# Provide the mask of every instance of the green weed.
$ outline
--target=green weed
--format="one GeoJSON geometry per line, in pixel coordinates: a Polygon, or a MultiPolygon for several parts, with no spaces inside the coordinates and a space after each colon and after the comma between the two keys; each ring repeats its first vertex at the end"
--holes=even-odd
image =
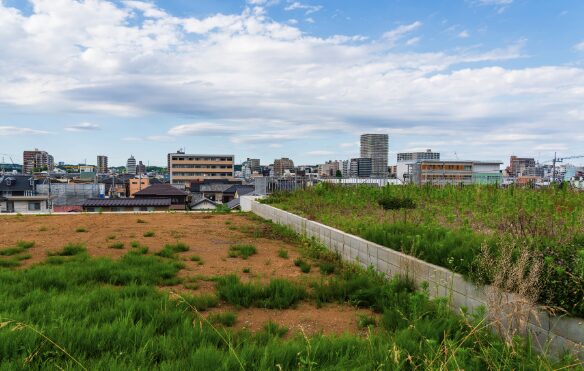
{"type": "Polygon", "coordinates": [[[236,257],[240,257],[245,260],[249,258],[252,255],[256,254],[257,250],[255,246],[254,245],[244,244],[237,244],[235,245],[231,245],[229,249],[228,255],[233,258],[236,257]]]}
{"type": "Polygon", "coordinates": [[[149,237],[153,237],[155,236],[155,232],[153,231],[148,231],[144,233],[143,236],[148,238],[149,237]]]}
{"type": "Polygon", "coordinates": [[[235,324],[237,317],[235,313],[233,312],[224,312],[220,313],[216,313],[210,314],[207,318],[207,320],[213,324],[217,325],[221,325],[227,327],[231,327],[235,324]]]}

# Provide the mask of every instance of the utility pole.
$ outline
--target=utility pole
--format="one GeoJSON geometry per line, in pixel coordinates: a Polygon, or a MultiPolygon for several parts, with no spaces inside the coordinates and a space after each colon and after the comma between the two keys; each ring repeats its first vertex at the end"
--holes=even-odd
{"type": "Polygon", "coordinates": [[[556,181],[556,168],[557,156],[557,152],[555,152],[554,155],[553,163],[552,174],[552,183],[555,183],[556,181]]]}

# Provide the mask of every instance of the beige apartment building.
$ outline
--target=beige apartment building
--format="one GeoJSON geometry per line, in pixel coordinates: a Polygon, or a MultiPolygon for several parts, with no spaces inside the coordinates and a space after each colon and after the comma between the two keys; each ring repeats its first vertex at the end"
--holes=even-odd
{"type": "Polygon", "coordinates": [[[233,179],[234,175],[234,155],[185,154],[184,152],[168,153],[168,169],[171,184],[184,184],[188,187],[192,181],[199,181],[207,179],[233,179]]]}

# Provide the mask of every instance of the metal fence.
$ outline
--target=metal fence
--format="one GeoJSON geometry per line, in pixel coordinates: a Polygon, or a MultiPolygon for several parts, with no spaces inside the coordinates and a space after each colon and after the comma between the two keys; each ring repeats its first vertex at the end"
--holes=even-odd
{"type": "Polygon", "coordinates": [[[315,185],[320,182],[343,185],[344,186],[367,185],[381,187],[388,185],[398,185],[402,184],[398,179],[377,178],[321,178],[317,179],[313,177],[260,177],[255,179],[255,193],[261,195],[265,195],[281,191],[293,191],[299,189],[304,189],[315,185]]]}
{"type": "MultiPolygon", "coordinates": [[[[54,206],[82,205],[85,200],[89,198],[95,198],[103,193],[104,184],[78,184],[74,183],[64,184],[53,184],[50,185],[50,194],[53,198],[52,201],[54,206]],[[100,187],[102,188],[100,193],[100,187]]],[[[41,184],[36,186],[38,194],[49,195],[49,184],[41,184]]]]}

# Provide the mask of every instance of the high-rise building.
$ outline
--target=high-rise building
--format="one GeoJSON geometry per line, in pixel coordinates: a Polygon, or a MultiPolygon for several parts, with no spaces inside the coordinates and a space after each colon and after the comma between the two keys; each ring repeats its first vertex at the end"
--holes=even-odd
{"type": "Polygon", "coordinates": [[[136,161],[133,155],[127,160],[127,162],[126,169],[128,174],[130,174],[135,175],[137,170],[136,167],[136,161]]]}
{"type": "Polygon", "coordinates": [[[97,172],[100,174],[107,174],[108,172],[108,157],[103,155],[98,155],[97,158],[97,172]]]}
{"type": "Polygon", "coordinates": [[[187,154],[182,151],[178,151],[174,153],[167,154],[168,170],[171,184],[184,184],[189,186],[191,182],[209,179],[224,179],[231,180],[234,176],[234,155],[225,155],[221,154],[217,155],[201,154],[187,154]]]}
{"type": "Polygon", "coordinates": [[[290,170],[289,171],[294,169],[294,163],[291,159],[287,158],[282,158],[280,159],[275,159],[274,162],[274,176],[282,176],[285,174],[286,170],[290,170]]]}
{"type": "Polygon", "coordinates": [[[43,170],[52,171],[54,167],[54,158],[45,151],[41,151],[37,149],[33,151],[23,151],[23,174],[31,174],[35,170],[43,170]]]}
{"type": "Polygon", "coordinates": [[[141,160],[138,164],[136,167],[136,174],[146,174],[146,167],[141,160]]]}
{"type": "Polygon", "coordinates": [[[371,158],[371,177],[378,178],[387,178],[389,174],[388,171],[388,134],[363,134],[360,138],[360,150],[361,158],[371,158]]]}
{"type": "Polygon", "coordinates": [[[243,177],[247,179],[247,178],[251,178],[254,173],[255,172],[260,173],[261,171],[260,159],[255,159],[247,158],[247,160],[242,163],[242,169],[241,169],[243,177]]]}
{"type": "Polygon", "coordinates": [[[350,168],[349,172],[351,177],[362,178],[367,178],[371,177],[372,169],[372,159],[368,157],[364,158],[354,158],[350,160],[350,168]]]}
{"type": "Polygon", "coordinates": [[[410,169],[413,164],[419,161],[426,160],[440,160],[440,153],[436,152],[432,152],[432,149],[428,149],[424,152],[415,152],[397,153],[397,162],[396,177],[406,183],[410,182],[410,169]]]}

